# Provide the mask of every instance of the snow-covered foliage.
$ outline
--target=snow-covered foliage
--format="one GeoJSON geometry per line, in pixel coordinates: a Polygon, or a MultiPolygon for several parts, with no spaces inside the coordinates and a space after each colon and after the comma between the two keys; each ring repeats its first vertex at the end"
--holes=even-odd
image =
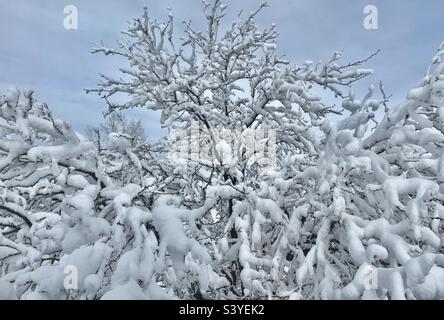
{"type": "Polygon", "coordinates": [[[227,7],[217,0],[203,6],[208,29],[202,33],[187,22],[180,42],[173,34],[174,16],[163,23],[151,18],[146,8],[142,17],[133,21],[118,49],[97,46],[92,52],[124,56],[130,65],[118,80],[104,75],[99,88],[87,90],[98,93],[108,105],[110,114],[103,128],[91,130],[87,138],[75,132],[67,123],[53,118],[46,105],[36,102],[32,92],[11,88],[0,100],[0,298],[41,299],[203,299],[422,299],[444,298],[443,220],[444,216],[444,44],[438,51],[425,77],[400,105],[391,108],[382,83],[377,98],[373,85],[362,100],[357,99],[351,88],[354,82],[373,72],[361,67],[368,59],[341,64],[341,53],[336,53],[325,63],[306,62],[300,66],[294,66],[277,56],[275,26],[260,31],[254,20],[267,3],[235,22],[224,33],[220,26],[227,7]],[[208,151],[208,158],[193,157],[192,151],[182,160],[170,158],[172,139],[167,138],[155,144],[147,143],[140,124],[127,122],[117,110],[141,107],[161,111],[161,124],[172,133],[179,130],[183,139],[208,151]],[[275,153],[272,165],[264,166],[242,144],[242,133],[251,129],[273,132],[272,136],[253,137],[265,146],[263,156],[275,153]],[[314,93],[324,89],[342,101],[342,110],[327,105],[314,93]],[[227,162],[226,154],[229,149],[240,150],[235,160],[227,162]],[[225,132],[242,132],[227,142],[225,132]],[[118,103],[114,97],[125,94],[128,102],[118,103]],[[375,113],[383,113],[383,120],[377,123],[375,113]],[[336,122],[328,118],[331,113],[338,114],[336,122]],[[74,267],[76,278],[67,272],[74,267]]]}

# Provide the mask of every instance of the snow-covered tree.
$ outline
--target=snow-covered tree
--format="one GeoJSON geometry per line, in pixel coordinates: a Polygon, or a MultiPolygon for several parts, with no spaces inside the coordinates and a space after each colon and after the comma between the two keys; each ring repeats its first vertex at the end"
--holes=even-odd
{"type": "Polygon", "coordinates": [[[122,111],[114,111],[106,116],[104,123],[98,126],[93,126],[87,127],[86,132],[88,139],[94,142],[99,149],[108,141],[109,141],[110,135],[117,135],[115,134],[126,136],[130,139],[131,145],[133,146],[146,140],[145,130],[141,121],[129,120],[122,111]]]}
{"type": "Polygon", "coordinates": [[[302,297],[333,299],[443,299],[444,256],[442,250],[442,192],[439,163],[442,156],[443,138],[439,113],[443,103],[443,51],[441,46],[426,76],[417,87],[409,91],[406,101],[386,112],[384,118],[369,135],[365,135],[368,124],[379,107],[386,106],[387,98],[381,85],[382,101],[372,99],[373,87],[361,102],[351,93],[342,106],[352,114],[336,123],[326,122],[322,127],[326,142],[317,167],[317,190],[305,200],[302,209],[309,220],[304,220],[303,231],[311,236],[316,235],[300,265],[296,269],[296,281],[302,297]]]}
{"type": "Polygon", "coordinates": [[[218,259],[218,273],[227,277],[231,287],[212,293],[214,297],[263,297],[279,295],[278,279],[283,271],[283,259],[291,249],[279,247],[280,237],[289,227],[292,200],[305,191],[300,185],[287,182],[287,186],[273,186],[281,179],[302,173],[308,163],[314,163],[319,153],[319,144],[313,128],[319,125],[324,117],[334,111],[313,93],[312,86],[319,86],[331,91],[341,98],[350,84],[371,73],[371,70],[359,68],[361,62],[339,64],[340,54],[336,52],[327,63],[314,64],[308,61],[301,66],[292,67],[289,62],[278,57],[276,51],[277,33],[274,26],[260,31],[254,19],[267,4],[263,2],[257,10],[233,23],[228,30],[223,31],[220,26],[227,7],[217,0],[202,4],[208,28],[205,32],[195,30],[190,22],[185,24],[185,33],[180,42],[173,35],[174,18],[171,14],[166,22],[159,22],[151,17],[146,8],[142,18],[134,20],[127,32],[128,40],[120,42],[118,50],[105,47],[94,48],[93,52],[122,56],[128,59],[131,67],[119,69],[123,74],[121,80],[105,76],[99,88],[89,90],[99,93],[111,110],[141,107],[162,111],[161,124],[171,130],[181,129],[181,139],[188,138],[191,149],[182,170],[185,175],[199,171],[199,177],[193,174],[191,194],[177,193],[183,197],[178,204],[200,211],[198,215],[190,213],[186,220],[199,226],[194,233],[211,234],[210,248],[217,248],[213,258],[218,259]],[[265,155],[270,155],[271,148],[284,163],[276,164],[275,172],[279,177],[260,174],[261,166],[251,160],[255,151],[249,153],[246,132],[255,133],[263,131],[265,155]],[[209,151],[207,159],[192,156],[194,144],[209,151]],[[132,98],[124,103],[115,103],[113,96],[128,95],[132,98]],[[235,159],[226,163],[223,146],[228,147],[235,159]],[[287,165],[292,167],[288,173],[281,170],[287,165]],[[233,138],[233,132],[238,132],[241,139],[233,138]],[[273,133],[273,142],[267,135],[268,131],[273,133]],[[214,221],[212,215],[215,211],[219,217],[214,221]],[[224,135],[224,130],[231,131],[231,136],[224,135]]]}

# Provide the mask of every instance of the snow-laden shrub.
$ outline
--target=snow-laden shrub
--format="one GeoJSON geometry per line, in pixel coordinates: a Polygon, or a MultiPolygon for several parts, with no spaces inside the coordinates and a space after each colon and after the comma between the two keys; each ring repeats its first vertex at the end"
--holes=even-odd
{"type": "MultiPolygon", "coordinates": [[[[65,122],[53,119],[46,105],[36,102],[31,91],[20,91],[12,87],[1,100],[1,189],[0,244],[1,282],[9,291],[12,282],[17,298],[93,298],[122,296],[137,297],[148,295],[152,298],[168,297],[169,289],[164,292],[158,287],[158,272],[166,283],[169,278],[163,271],[169,268],[153,255],[159,247],[169,246],[165,239],[171,230],[175,239],[186,239],[182,225],[172,209],[168,208],[163,216],[162,206],[150,212],[155,194],[166,185],[181,183],[172,175],[164,175],[164,168],[152,154],[162,146],[143,144],[132,146],[126,143],[130,136],[114,131],[107,147],[98,151],[93,143],[76,133],[65,122]],[[64,281],[72,265],[77,270],[76,290],[68,290],[64,281]],[[140,285],[147,291],[142,292],[131,290],[140,285]],[[161,235],[160,245],[156,236],[161,235]]],[[[198,255],[194,258],[210,263],[209,256],[196,241],[187,244],[180,242],[183,251],[177,252],[179,261],[190,251],[198,255]]]]}

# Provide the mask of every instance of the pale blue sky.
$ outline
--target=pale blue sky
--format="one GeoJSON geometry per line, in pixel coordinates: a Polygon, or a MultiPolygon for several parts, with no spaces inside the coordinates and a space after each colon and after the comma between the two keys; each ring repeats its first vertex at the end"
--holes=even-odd
{"type": "MultiPolygon", "coordinates": [[[[129,0],[125,1],[109,0],[0,0],[0,93],[10,85],[34,89],[39,99],[47,102],[56,116],[70,121],[80,132],[87,126],[100,122],[106,105],[95,95],[84,93],[83,88],[92,87],[97,83],[99,73],[109,74],[125,63],[119,59],[90,54],[90,47],[103,40],[106,46],[114,46],[117,40],[122,38],[120,31],[125,30],[128,21],[140,15],[145,4],[153,15],[161,19],[167,16],[167,7],[172,7],[176,22],[192,19],[196,26],[202,26],[201,0],[129,0]],[[79,12],[79,29],[67,31],[63,26],[63,8],[69,4],[76,5],[79,12]]],[[[365,66],[375,69],[375,74],[358,86],[357,91],[363,94],[370,82],[377,84],[380,79],[384,81],[387,91],[393,94],[393,104],[401,100],[405,94],[423,75],[437,47],[444,39],[444,0],[269,0],[270,5],[257,20],[262,27],[276,22],[280,36],[278,51],[283,54],[294,64],[299,64],[307,60],[327,60],[334,51],[344,50],[344,57],[352,60],[363,58],[380,48],[382,52],[365,66]],[[379,30],[365,30],[362,23],[364,18],[363,8],[370,3],[377,6],[379,14],[379,30]]],[[[158,137],[161,133],[157,114],[146,110],[136,110],[129,113],[130,117],[139,118],[146,124],[146,131],[149,136],[158,137]]],[[[234,20],[236,12],[242,8],[248,11],[257,7],[259,0],[225,1],[229,6],[227,24],[234,20]]],[[[176,23],[176,31],[181,31],[181,23],[176,23]]]]}

